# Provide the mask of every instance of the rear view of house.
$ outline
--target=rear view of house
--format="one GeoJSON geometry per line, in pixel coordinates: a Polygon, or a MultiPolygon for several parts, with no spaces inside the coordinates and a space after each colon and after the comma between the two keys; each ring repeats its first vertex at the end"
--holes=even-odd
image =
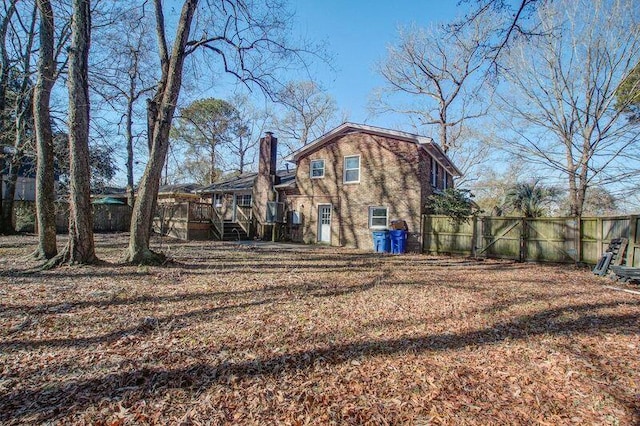
{"type": "Polygon", "coordinates": [[[369,249],[373,246],[372,232],[388,228],[395,219],[406,221],[409,233],[407,248],[413,251],[421,250],[421,219],[426,209],[427,197],[453,185],[453,177],[461,174],[437,144],[428,138],[408,133],[359,124],[345,123],[290,155],[287,161],[293,164],[285,170],[276,170],[278,140],[270,131],[260,140],[260,158],[257,172],[227,178],[199,191],[200,196],[211,205],[213,238],[225,239],[260,238],[283,238],[298,242],[369,249]]]}
{"type": "Polygon", "coordinates": [[[453,185],[453,177],[461,173],[431,139],[413,134],[353,123],[344,123],[291,155],[288,160],[296,165],[295,188],[291,188],[281,197],[290,213],[290,217],[298,218],[300,230],[293,234],[294,239],[307,243],[318,243],[366,249],[372,247],[372,231],[388,228],[393,219],[405,220],[409,229],[408,249],[419,251],[421,246],[421,219],[429,195],[453,185]]]}

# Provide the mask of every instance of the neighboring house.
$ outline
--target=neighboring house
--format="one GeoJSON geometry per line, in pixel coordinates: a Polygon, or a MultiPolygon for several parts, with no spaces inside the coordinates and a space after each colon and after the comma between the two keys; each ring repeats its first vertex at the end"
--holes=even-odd
{"type": "MultiPolygon", "coordinates": [[[[30,156],[25,156],[18,170],[16,179],[14,200],[31,201],[35,200],[36,185],[35,178],[35,158],[30,156]]],[[[6,159],[5,154],[9,154],[13,149],[12,147],[3,147],[0,157],[0,166],[2,182],[2,200],[7,199],[7,182],[9,181],[11,173],[11,164],[6,159]]]]}
{"type": "Polygon", "coordinates": [[[202,185],[194,183],[190,183],[188,184],[170,184],[160,185],[158,192],[158,203],[171,203],[187,201],[199,201],[200,197],[195,193],[202,188],[202,185]]]}
{"type": "Polygon", "coordinates": [[[270,132],[260,140],[260,156],[258,172],[219,182],[204,189],[200,193],[209,195],[214,206],[228,223],[236,220],[239,207],[247,210],[250,203],[257,236],[265,238],[270,235],[275,223],[283,223],[288,236],[294,241],[360,248],[372,248],[372,230],[387,229],[393,219],[405,220],[409,228],[408,249],[420,251],[421,247],[421,221],[429,195],[453,185],[453,178],[461,173],[432,139],[408,133],[359,124],[344,123],[291,155],[287,161],[295,164],[295,171],[276,171],[277,140],[270,132]]]}

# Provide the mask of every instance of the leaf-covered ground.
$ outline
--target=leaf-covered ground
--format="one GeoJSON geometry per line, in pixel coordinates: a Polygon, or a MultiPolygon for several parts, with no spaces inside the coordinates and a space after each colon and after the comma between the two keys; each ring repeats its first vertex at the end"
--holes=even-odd
{"type": "Polygon", "coordinates": [[[164,267],[125,267],[117,264],[127,238],[123,235],[97,235],[98,255],[109,263],[94,267],[68,267],[26,275],[19,272],[35,265],[26,257],[36,244],[33,236],[0,237],[0,424],[289,424],[294,425],[317,424],[480,424],[640,424],[640,296],[604,288],[612,282],[571,266],[540,265],[412,255],[391,256],[344,249],[237,245],[232,243],[155,241],[175,262],[164,267]]]}

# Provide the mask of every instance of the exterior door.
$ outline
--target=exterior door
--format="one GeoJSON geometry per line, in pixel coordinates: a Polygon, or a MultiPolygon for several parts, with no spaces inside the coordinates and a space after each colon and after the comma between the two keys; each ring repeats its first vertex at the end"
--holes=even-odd
{"type": "Polygon", "coordinates": [[[331,217],[332,209],[331,205],[318,205],[318,242],[323,243],[330,243],[331,239],[331,217]]]}
{"type": "Polygon", "coordinates": [[[237,222],[237,210],[236,212],[238,202],[237,198],[238,198],[237,194],[234,193],[233,196],[232,214],[231,214],[233,223],[234,222],[237,222]]]}

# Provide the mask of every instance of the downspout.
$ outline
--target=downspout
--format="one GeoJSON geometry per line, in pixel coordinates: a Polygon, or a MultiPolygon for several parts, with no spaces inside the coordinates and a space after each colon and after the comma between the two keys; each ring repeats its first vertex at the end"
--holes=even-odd
{"type": "MultiPolygon", "coordinates": [[[[277,204],[279,200],[279,194],[275,187],[274,183],[275,179],[275,175],[273,175],[272,188],[272,190],[275,194],[276,212],[277,210],[277,204]]],[[[277,222],[274,221],[272,227],[272,242],[276,242],[276,236],[277,222]]]]}
{"type": "MultiPolygon", "coordinates": [[[[338,228],[338,244],[341,248],[343,245],[343,241],[342,226],[340,226],[341,222],[340,220],[337,220],[338,228]]],[[[337,211],[341,212],[341,198],[342,197],[338,196],[338,206],[339,210],[337,211]]]]}

